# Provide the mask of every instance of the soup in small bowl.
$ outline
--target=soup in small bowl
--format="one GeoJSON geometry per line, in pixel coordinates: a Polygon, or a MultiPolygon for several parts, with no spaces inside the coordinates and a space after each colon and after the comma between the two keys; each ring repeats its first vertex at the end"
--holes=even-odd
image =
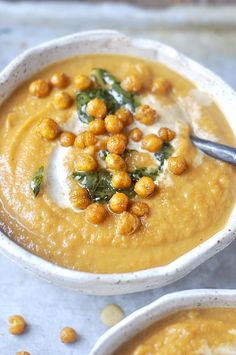
{"type": "Polygon", "coordinates": [[[223,355],[236,353],[236,295],[235,291],[218,290],[193,290],[170,294],[161,298],[150,305],[142,309],[135,312],[109,331],[100,339],[89,355],[98,355],[102,354],[111,355],[172,355],[197,354],[201,355],[212,354],[218,354],[223,355]]]}

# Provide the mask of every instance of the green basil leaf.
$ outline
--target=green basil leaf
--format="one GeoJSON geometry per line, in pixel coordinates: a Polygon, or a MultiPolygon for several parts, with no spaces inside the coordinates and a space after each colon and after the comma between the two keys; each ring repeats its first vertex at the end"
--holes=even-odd
{"type": "Polygon", "coordinates": [[[174,149],[170,143],[169,142],[165,142],[162,147],[158,152],[154,153],[155,159],[159,162],[159,166],[160,170],[162,168],[165,161],[167,159],[173,154],[174,150],[174,149]]]}
{"type": "Polygon", "coordinates": [[[33,193],[35,197],[39,194],[41,186],[43,182],[44,178],[44,167],[42,166],[35,172],[31,180],[30,184],[30,188],[33,193]]]}

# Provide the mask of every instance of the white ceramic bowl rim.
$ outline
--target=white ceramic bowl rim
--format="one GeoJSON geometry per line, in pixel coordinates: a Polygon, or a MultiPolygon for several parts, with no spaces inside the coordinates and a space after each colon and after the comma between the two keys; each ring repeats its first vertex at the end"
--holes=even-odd
{"type": "MultiPolygon", "coordinates": [[[[132,39],[116,31],[100,30],[79,33],[48,42],[25,52],[12,61],[0,75],[0,105],[22,81],[17,75],[21,75],[25,81],[41,67],[40,60],[45,57],[44,65],[55,62],[59,52],[63,50],[63,56],[61,53],[59,60],[68,57],[67,53],[63,48],[75,48],[77,54],[81,54],[80,49],[85,48],[82,54],[89,53],[89,44],[95,48],[92,53],[118,53],[131,54],[162,62],[174,70],[181,72],[185,76],[189,78],[190,74],[193,81],[198,84],[199,88],[209,92],[216,98],[219,105],[229,120],[234,131],[236,131],[236,121],[232,119],[236,111],[236,96],[232,89],[228,86],[217,76],[197,63],[187,58],[173,49],[161,43],[144,39],[132,39]],[[34,62],[34,70],[30,69],[29,63],[34,62]],[[97,48],[99,41],[106,47],[97,48]],[[46,59],[52,54],[50,60],[46,59]]],[[[56,284],[93,294],[118,294],[135,292],[162,286],[172,282],[182,277],[220,250],[232,242],[236,235],[236,209],[235,207],[224,229],[190,251],[169,264],[164,266],[134,272],[114,274],[96,274],[68,269],[58,266],[32,254],[15,243],[2,233],[0,233],[0,251],[4,254],[20,264],[25,268],[36,273],[41,277],[56,284]]]]}
{"type": "Polygon", "coordinates": [[[184,309],[199,308],[222,308],[227,307],[236,308],[236,290],[214,289],[199,289],[197,290],[188,290],[171,293],[161,297],[157,300],[146,306],[134,312],[114,326],[100,337],[91,351],[88,355],[112,355],[114,351],[118,349],[121,345],[133,338],[136,335],[156,322],[161,320],[168,316],[184,309]]]}

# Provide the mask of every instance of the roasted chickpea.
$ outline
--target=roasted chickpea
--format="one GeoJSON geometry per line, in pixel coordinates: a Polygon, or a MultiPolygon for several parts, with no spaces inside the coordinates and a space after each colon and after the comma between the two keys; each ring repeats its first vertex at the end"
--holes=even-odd
{"type": "Polygon", "coordinates": [[[150,210],[149,206],[145,203],[140,201],[136,201],[138,202],[135,202],[131,205],[130,212],[138,217],[141,217],[149,215],[150,210]]]}
{"type": "Polygon", "coordinates": [[[77,334],[75,330],[73,328],[69,327],[65,327],[61,330],[60,335],[61,342],[66,344],[68,343],[72,343],[76,341],[77,339],[77,334]]]}
{"type": "Polygon", "coordinates": [[[152,179],[149,177],[143,176],[145,177],[143,177],[137,181],[134,187],[134,191],[136,192],[138,196],[145,198],[149,196],[153,193],[155,189],[155,185],[152,179]]]}
{"type": "Polygon", "coordinates": [[[85,90],[91,87],[92,83],[91,79],[88,76],[80,74],[75,77],[75,85],[76,89],[81,90],[85,90]]]}
{"type": "Polygon", "coordinates": [[[72,146],[74,143],[76,135],[71,132],[63,132],[60,134],[59,141],[60,139],[60,144],[65,147],[72,146]]]}
{"type": "Polygon", "coordinates": [[[120,215],[117,226],[118,233],[121,235],[129,235],[135,232],[138,228],[140,224],[140,221],[138,217],[130,213],[125,211],[120,215]]]}
{"type": "Polygon", "coordinates": [[[126,147],[126,143],[123,137],[123,135],[117,134],[110,137],[109,138],[107,144],[107,148],[110,153],[112,153],[120,155],[125,151],[126,147]]]}
{"type": "Polygon", "coordinates": [[[119,119],[118,119],[116,115],[108,115],[107,117],[106,115],[105,122],[106,130],[110,133],[114,134],[119,133],[121,132],[124,126],[123,125],[122,121],[119,119]]]}
{"type": "Polygon", "coordinates": [[[89,195],[86,189],[85,188],[77,187],[76,189],[72,190],[69,194],[69,199],[71,203],[74,208],[82,209],[86,209],[90,203],[90,200],[89,195]]]}
{"type": "Polygon", "coordinates": [[[125,170],[126,168],[126,164],[125,162],[119,155],[111,153],[112,154],[108,154],[105,160],[106,165],[107,169],[114,170],[125,170]]]}
{"type": "Polygon", "coordinates": [[[105,124],[103,119],[96,119],[92,121],[91,121],[88,126],[89,127],[89,131],[93,133],[95,135],[101,135],[105,134],[106,130],[105,124]]]}
{"type": "Polygon", "coordinates": [[[89,146],[85,148],[84,148],[83,152],[88,154],[94,157],[95,158],[96,158],[97,152],[96,146],[95,145],[91,145],[89,146]]]}
{"type": "Polygon", "coordinates": [[[176,134],[175,133],[174,131],[170,129],[165,127],[161,127],[159,130],[159,136],[162,140],[166,142],[170,141],[174,139],[176,134]]]}
{"type": "Polygon", "coordinates": [[[142,139],[143,135],[142,131],[138,128],[136,128],[132,129],[129,133],[129,137],[135,142],[139,142],[142,139]]]}
{"type": "Polygon", "coordinates": [[[80,171],[95,171],[97,168],[97,161],[91,155],[84,153],[80,153],[77,158],[76,160],[76,164],[75,165],[77,170],[80,171]]]}
{"type": "Polygon", "coordinates": [[[107,108],[105,102],[101,99],[96,98],[91,100],[90,100],[87,105],[86,110],[88,114],[89,115],[96,118],[100,118],[102,119],[106,116],[107,110],[107,108]]]}
{"type": "Polygon", "coordinates": [[[39,98],[41,98],[45,97],[49,94],[50,90],[50,85],[47,81],[39,79],[39,80],[34,81],[30,84],[29,89],[30,94],[39,98]]]}
{"type": "Polygon", "coordinates": [[[75,147],[77,148],[84,149],[85,147],[84,136],[84,132],[80,132],[82,133],[79,133],[75,139],[74,144],[75,147]]]}
{"type": "Polygon", "coordinates": [[[52,86],[56,88],[62,89],[68,86],[69,82],[69,78],[63,73],[54,73],[52,76],[50,81],[52,86]]]}
{"type": "Polygon", "coordinates": [[[102,138],[96,143],[96,147],[97,151],[102,150],[106,150],[107,148],[107,144],[109,137],[104,137],[102,138]]]}
{"type": "Polygon", "coordinates": [[[156,135],[154,134],[149,134],[145,136],[142,141],[142,148],[150,152],[156,152],[162,147],[163,143],[162,139],[156,135]]]}
{"type": "Polygon", "coordinates": [[[129,139],[127,135],[123,133],[120,133],[116,135],[120,137],[120,139],[124,139],[123,140],[127,146],[128,142],[129,139]]]}
{"type": "Polygon", "coordinates": [[[157,112],[148,105],[144,104],[142,105],[140,105],[136,110],[135,116],[134,116],[136,120],[140,122],[145,125],[152,125],[158,118],[157,112]]]}
{"type": "Polygon", "coordinates": [[[131,185],[132,182],[130,177],[127,172],[123,171],[116,171],[118,172],[114,172],[111,182],[112,186],[116,189],[128,189],[131,185]]]}
{"type": "Polygon", "coordinates": [[[117,118],[121,120],[124,126],[127,126],[133,123],[133,116],[131,112],[127,110],[122,107],[116,111],[115,114],[117,117],[117,118]]]}
{"type": "Polygon", "coordinates": [[[83,134],[85,147],[88,147],[92,145],[95,145],[97,141],[96,137],[92,132],[86,131],[83,134]]]}
{"type": "Polygon", "coordinates": [[[118,192],[116,193],[115,193],[109,201],[109,206],[112,212],[113,211],[115,213],[121,213],[127,210],[128,205],[129,201],[128,196],[123,193],[118,192]]]}
{"type": "Polygon", "coordinates": [[[88,131],[84,131],[84,132],[79,133],[77,137],[75,138],[74,145],[75,147],[83,149],[92,145],[95,145],[97,141],[96,137],[93,133],[88,131]]]}
{"type": "Polygon", "coordinates": [[[59,109],[60,110],[66,109],[70,107],[72,105],[73,101],[72,97],[66,92],[59,92],[55,94],[54,99],[54,104],[55,108],[59,109]]]}
{"type": "Polygon", "coordinates": [[[168,160],[168,170],[172,173],[176,175],[181,175],[187,168],[187,163],[184,157],[180,156],[175,156],[177,157],[170,157],[168,160]]]}
{"type": "Polygon", "coordinates": [[[27,326],[25,321],[23,317],[19,315],[13,315],[8,318],[9,324],[9,332],[13,335],[18,335],[22,334],[25,330],[26,326],[27,326]]]}
{"type": "Polygon", "coordinates": [[[52,140],[56,138],[59,132],[59,127],[57,123],[52,119],[50,118],[45,118],[47,119],[43,119],[39,126],[39,131],[42,137],[48,140],[52,140]]]}
{"type": "Polygon", "coordinates": [[[103,222],[106,216],[107,212],[105,208],[102,204],[96,203],[92,203],[86,210],[86,217],[87,221],[93,224],[99,224],[103,222]]]}
{"type": "Polygon", "coordinates": [[[30,355],[30,353],[26,351],[20,351],[15,353],[17,354],[15,355],[30,355]]]}
{"type": "Polygon", "coordinates": [[[132,74],[123,79],[121,83],[121,87],[126,91],[130,92],[135,93],[140,91],[142,86],[142,83],[138,75],[134,74],[132,74]]]}
{"type": "Polygon", "coordinates": [[[161,95],[165,95],[169,94],[172,89],[172,85],[170,81],[162,78],[158,78],[154,80],[152,87],[152,92],[161,95]]]}

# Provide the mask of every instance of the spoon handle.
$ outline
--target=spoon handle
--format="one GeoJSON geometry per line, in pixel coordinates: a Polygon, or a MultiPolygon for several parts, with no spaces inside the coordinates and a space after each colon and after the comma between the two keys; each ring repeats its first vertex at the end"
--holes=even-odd
{"type": "Polygon", "coordinates": [[[236,148],[225,145],[224,145],[210,141],[196,137],[197,136],[190,136],[190,138],[192,142],[197,148],[201,150],[208,155],[214,158],[218,159],[236,166],[236,148]]]}

